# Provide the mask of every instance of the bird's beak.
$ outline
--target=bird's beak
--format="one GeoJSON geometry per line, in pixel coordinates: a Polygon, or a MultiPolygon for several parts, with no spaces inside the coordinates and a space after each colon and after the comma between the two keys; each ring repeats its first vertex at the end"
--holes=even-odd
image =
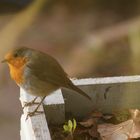
{"type": "Polygon", "coordinates": [[[0,62],[3,63],[7,62],[7,60],[5,59],[0,62]]]}

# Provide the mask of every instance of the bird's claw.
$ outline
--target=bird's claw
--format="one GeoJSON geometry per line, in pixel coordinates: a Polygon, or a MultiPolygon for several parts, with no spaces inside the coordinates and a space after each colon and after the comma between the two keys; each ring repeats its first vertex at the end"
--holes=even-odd
{"type": "Polygon", "coordinates": [[[39,102],[36,102],[32,101],[30,102],[24,102],[24,106],[21,108],[24,109],[26,107],[39,104],[39,102]]]}
{"type": "Polygon", "coordinates": [[[35,111],[31,112],[28,112],[26,117],[26,121],[29,117],[35,116],[33,115],[38,115],[44,113],[43,111],[35,111]]]}

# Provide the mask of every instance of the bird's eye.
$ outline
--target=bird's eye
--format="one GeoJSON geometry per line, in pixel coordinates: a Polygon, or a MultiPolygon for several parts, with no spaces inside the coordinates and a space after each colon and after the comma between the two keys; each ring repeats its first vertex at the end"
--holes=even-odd
{"type": "Polygon", "coordinates": [[[18,54],[16,53],[15,52],[14,57],[18,57],[18,54]]]}

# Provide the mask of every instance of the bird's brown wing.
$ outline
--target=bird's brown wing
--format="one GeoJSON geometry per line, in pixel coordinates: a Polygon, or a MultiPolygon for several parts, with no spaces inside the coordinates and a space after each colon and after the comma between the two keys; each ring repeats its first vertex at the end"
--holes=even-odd
{"type": "Polygon", "coordinates": [[[34,52],[31,61],[30,60],[28,64],[27,62],[27,68],[28,66],[30,75],[28,76],[33,75],[40,80],[48,83],[48,82],[57,86],[58,87],[65,87],[73,90],[82,95],[91,100],[91,98],[80,89],[74,85],[73,84],[69,78],[68,78],[66,73],[65,73],[63,69],[55,59],[48,55],[40,52],[36,52],[35,54],[34,52]]]}
{"type": "Polygon", "coordinates": [[[33,54],[31,61],[30,60],[28,64],[27,62],[27,67],[29,68],[30,74],[32,74],[40,80],[45,82],[49,82],[56,85],[60,87],[64,87],[70,82],[71,82],[68,78],[66,73],[65,73],[63,69],[55,59],[48,55],[40,52],[37,52],[33,54]]]}

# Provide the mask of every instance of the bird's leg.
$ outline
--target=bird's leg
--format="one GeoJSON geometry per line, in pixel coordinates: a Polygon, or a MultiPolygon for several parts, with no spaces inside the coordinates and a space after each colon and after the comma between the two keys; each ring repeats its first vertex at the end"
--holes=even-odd
{"type": "Polygon", "coordinates": [[[39,103],[33,112],[28,112],[26,119],[27,120],[29,116],[30,116],[30,117],[35,115],[35,113],[39,113],[37,114],[43,113],[43,111],[37,111],[40,106],[44,100],[46,96],[44,96],[39,103]]]}
{"type": "Polygon", "coordinates": [[[32,101],[28,102],[24,102],[24,104],[23,109],[28,106],[34,105],[35,104],[39,104],[39,102],[35,102],[38,97],[35,97],[32,101]]]}

